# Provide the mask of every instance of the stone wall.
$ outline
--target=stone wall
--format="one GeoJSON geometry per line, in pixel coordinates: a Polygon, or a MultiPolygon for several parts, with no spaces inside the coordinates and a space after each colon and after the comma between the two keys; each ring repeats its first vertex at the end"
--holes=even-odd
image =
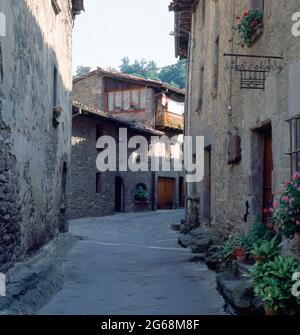
{"type": "MultiPolygon", "coordinates": [[[[125,212],[137,211],[141,210],[140,206],[134,202],[134,193],[137,184],[142,183],[146,185],[149,196],[152,192],[152,172],[116,172],[110,171],[101,173],[101,190],[98,194],[96,191],[96,175],[97,171],[96,162],[98,152],[96,148],[96,124],[99,123],[103,126],[103,135],[109,135],[117,139],[118,138],[119,128],[116,124],[94,117],[86,115],[80,115],[73,118],[72,148],[71,161],[71,176],[70,205],[69,212],[70,218],[91,217],[103,216],[115,213],[115,177],[122,177],[124,185],[124,196],[123,194],[124,203],[123,208],[125,212]]],[[[139,135],[134,133],[128,133],[128,139],[133,135],[139,135]]],[[[151,198],[149,204],[145,209],[151,209],[151,198]]]]}
{"type": "MultiPolygon", "coordinates": [[[[262,201],[261,138],[259,127],[269,122],[272,126],[273,148],[273,193],[278,190],[283,181],[290,176],[289,158],[286,154],[289,150],[289,133],[286,118],[299,114],[300,70],[299,56],[300,52],[300,40],[291,35],[291,17],[294,12],[299,11],[299,3],[295,0],[274,0],[265,2],[264,32],[261,38],[251,48],[241,47],[236,44],[238,34],[231,28],[236,23],[235,16],[243,16],[243,11],[250,8],[250,0],[206,1],[205,23],[202,15],[202,0],[200,0],[193,15],[192,30],[191,60],[189,75],[188,118],[187,133],[194,135],[204,135],[206,148],[211,147],[211,223],[215,231],[224,237],[234,230],[239,232],[247,230],[249,226],[261,212],[262,201]],[[238,73],[225,70],[226,63],[230,58],[223,57],[224,52],[254,55],[272,55],[285,57],[281,64],[284,68],[280,73],[274,72],[267,75],[265,91],[253,90],[240,90],[240,78],[238,73]],[[241,137],[242,159],[238,164],[227,165],[227,149],[228,133],[236,126],[241,137]],[[246,200],[250,206],[250,213],[246,225],[243,220],[246,210],[246,200]],[[216,75],[216,63],[219,58],[218,91],[215,87],[216,75]],[[216,56],[216,40],[219,35],[219,54],[216,56]],[[203,90],[203,104],[199,103],[202,84],[203,90]],[[203,82],[200,83],[201,71],[204,67],[203,82]]],[[[201,197],[198,207],[199,222],[204,222],[203,209],[205,184],[188,185],[188,194],[201,197]]],[[[192,206],[190,201],[189,213],[191,216],[192,206]]]]}
{"type": "Polygon", "coordinates": [[[61,206],[66,202],[62,194],[62,180],[63,166],[68,164],[70,152],[71,99],[70,94],[72,87],[72,19],[70,1],[58,0],[61,11],[58,15],[55,14],[50,1],[30,0],[1,0],[0,11],[6,15],[6,37],[0,37],[0,227],[0,271],[6,271],[16,260],[20,260],[56,235],[60,231],[66,230],[66,223],[61,206]],[[57,69],[57,103],[62,109],[59,126],[55,129],[52,122],[53,112],[53,91],[54,65],[57,69]]]}

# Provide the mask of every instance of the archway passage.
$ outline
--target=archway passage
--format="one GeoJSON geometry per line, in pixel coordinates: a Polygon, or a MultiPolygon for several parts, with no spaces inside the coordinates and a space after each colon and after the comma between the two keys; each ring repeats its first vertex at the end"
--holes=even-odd
{"type": "Polygon", "coordinates": [[[123,212],[124,210],[124,198],[123,200],[124,188],[123,179],[120,177],[116,177],[115,180],[115,212],[123,212]]]}

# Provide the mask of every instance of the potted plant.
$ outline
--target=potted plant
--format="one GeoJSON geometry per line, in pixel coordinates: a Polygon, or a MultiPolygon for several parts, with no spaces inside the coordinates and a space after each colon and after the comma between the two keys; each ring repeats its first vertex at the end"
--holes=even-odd
{"type": "Polygon", "coordinates": [[[246,245],[247,247],[247,238],[243,236],[243,237],[238,238],[237,243],[234,249],[234,253],[237,260],[243,262],[246,260],[247,250],[246,245]]]}
{"type": "Polygon", "coordinates": [[[259,262],[265,262],[271,260],[273,260],[279,253],[279,239],[276,235],[271,241],[265,240],[260,243],[255,243],[252,252],[256,261],[259,262]]]}
{"type": "Polygon", "coordinates": [[[231,261],[233,260],[234,256],[233,252],[236,245],[235,239],[234,238],[230,238],[225,242],[223,247],[220,251],[218,255],[218,258],[220,263],[226,265],[224,266],[228,266],[231,261]]]}
{"type": "Polygon", "coordinates": [[[300,271],[300,264],[291,256],[276,256],[273,261],[259,262],[249,271],[249,275],[253,283],[255,295],[263,301],[266,315],[284,314],[286,315],[295,313],[299,311],[300,299],[292,294],[292,288],[294,284],[292,278],[294,273],[300,271]]]}
{"type": "Polygon", "coordinates": [[[255,10],[245,11],[243,17],[235,17],[238,22],[234,29],[238,32],[240,39],[239,45],[243,47],[245,46],[250,47],[255,43],[261,35],[263,31],[263,12],[258,9],[255,10]]]}
{"type": "Polygon", "coordinates": [[[224,266],[228,266],[232,260],[237,259],[237,250],[239,250],[240,240],[240,238],[238,237],[230,237],[225,243],[223,247],[220,251],[218,256],[219,260],[220,263],[226,265],[224,266]]]}
{"type": "Polygon", "coordinates": [[[143,187],[139,186],[136,190],[134,196],[136,202],[138,202],[147,203],[149,198],[149,194],[148,193],[143,187]]]}
{"type": "Polygon", "coordinates": [[[291,239],[295,237],[295,234],[299,236],[300,226],[300,173],[298,172],[293,175],[291,180],[285,182],[283,188],[278,192],[276,197],[273,203],[274,210],[272,218],[272,222],[276,230],[284,235],[286,238],[291,239]]]}

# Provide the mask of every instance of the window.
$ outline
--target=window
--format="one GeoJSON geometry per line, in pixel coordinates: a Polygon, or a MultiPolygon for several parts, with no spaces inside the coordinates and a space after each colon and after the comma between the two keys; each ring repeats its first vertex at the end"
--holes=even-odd
{"type": "Polygon", "coordinates": [[[290,139],[290,148],[288,154],[290,157],[290,161],[291,175],[295,172],[299,171],[300,165],[299,167],[300,159],[300,115],[292,118],[288,120],[289,125],[290,139]]]}
{"type": "MultiPolygon", "coordinates": [[[[262,11],[264,11],[264,0],[251,0],[251,2],[250,6],[252,10],[258,9],[262,11]]],[[[269,1],[270,3],[270,0],[269,1]]]]}
{"type": "Polygon", "coordinates": [[[129,111],[130,107],[130,92],[126,92],[122,93],[124,94],[124,111],[129,111]]]}
{"type": "Polygon", "coordinates": [[[200,70],[200,75],[199,92],[199,97],[198,106],[198,110],[202,110],[203,104],[204,87],[204,66],[202,66],[200,70]]]}
{"type": "Polygon", "coordinates": [[[132,91],[132,95],[131,108],[135,110],[138,110],[140,105],[140,92],[138,91],[132,91]]]}
{"type": "Polygon", "coordinates": [[[122,92],[116,92],[115,95],[115,101],[114,106],[116,110],[121,110],[122,108],[122,92]]]}
{"type": "Polygon", "coordinates": [[[142,89],[134,89],[136,90],[131,90],[112,92],[108,93],[107,101],[108,111],[111,112],[119,112],[140,111],[145,110],[146,106],[146,93],[145,89],[141,90],[142,89]]]}
{"type": "Polygon", "coordinates": [[[58,103],[58,72],[56,67],[54,64],[53,75],[53,107],[57,107],[58,103]]]}
{"type": "Polygon", "coordinates": [[[267,19],[271,17],[272,13],[272,2],[270,1],[266,1],[264,4],[264,17],[267,19]]]}
{"type": "Polygon", "coordinates": [[[202,0],[202,11],[201,9],[202,13],[202,22],[203,26],[205,24],[206,10],[206,0],[202,0]]]}
{"type": "Polygon", "coordinates": [[[102,189],[101,177],[101,173],[96,173],[96,193],[101,193],[102,189]]]}
{"type": "Polygon", "coordinates": [[[214,65],[213,82],[213,92],[216,93],[217,93],[218,89],[219,71],[219,38],[218,36],[215,43],[214,58],[214,65]]]}

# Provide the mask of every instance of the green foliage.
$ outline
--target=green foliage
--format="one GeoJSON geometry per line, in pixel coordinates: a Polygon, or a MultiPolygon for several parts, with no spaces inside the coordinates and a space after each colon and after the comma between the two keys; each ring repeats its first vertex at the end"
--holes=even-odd
{"type": "Polygon", "coordinates": [[[254,292],[264,303],[266,307],[275,311],[286,314],[293,314],[299,307],[300,302],[292,293],[292,288],[294,284],[292,277],[294,273],[300,271],[300,265],[292,256],[277,256],[273,261],[265,262],[259,262],[250,270],[249,275],[254,285],[254,292]]]}
{"type": "Polygon", "coordinates": [[[255,243],[252,252],[252,254],[259,258],[259,261],[264,261],[273,260],[279,253],[279,239],[276,235],[272,240],[268,241],[269,240],[265,240],[260,243],[255,243]]]}
{"type": "Polygon", "coordinates": [[[266,224],[262,222],[257,218],[256,222],[253,224],[247,236],[247,248],[250,252],[252,250],[253,246],[258,244],[266,240],[269,241],[275,236],[275,232],[269,228],[268,228],[266,224]]]}
{"type": "Polygon", "coordinates": [[[76,73],[76,77],[78,77],[88,74],[91,70],[91,68],[87,66],[79,65],[81,66],[77,66],[76,73]]]}
{"type": "Polygon", "coordinates": [[[299,231],[300,225],[300,173],[295,173],[290,181],[286,181],[283,188],[278,193],[274,202],[274,211],[272,219],[272,222],[283,235],[288,238],[293,238],[296,232],[299,231]]]}
{"type": "Polygon", "coordinates": [[[120,69],[121,73],[128,74],[136,76],[147,79],[155,80],[164,82],[170,85],[181,88],[185,88],[186,72],[185,60],[180,60],[172,66],[164,68],[160,70],[157,68],[157,64],[153,61],[148,61],[144,59],[136,60],[132,63],[130,63],[130,59],[128,57],[124,57],[121,64],[120,69]]]}
{"type": "Polygon", "coordinates": [[[134,195],[135,199],[135,201],[147,202],[149,198],[149,195],[147,191],[141,186],[139,186],[137,190],[136,190],[134,195]]]}
{"type": "Polygon", "coordinates": [[[228,265],[232,258],[234,250],[237,246],[241,246],[242,244],[241,238],[239,237],[232,237],[226,241],[223,247],[220,251],[218,256],[220,264],[228,265]]]}
{"type": "Polygon", "coordinates": [[[157,64],[153,61],[148,62],[144,59],[139,60],[141,61],[136,60],[131,64],[130,65],[130,60],[127,56],[122,59],[122,63],[120,67],[120,71],[123,73],[132,75],[137,76],[143,78],[154,80],[160,80],[158,74],[157,68],[157,64]]]}
{"type": "Polygon", "coordinates": [[[186,82],[186,64],[185,60],[180,60],[173,66],[167,67],[162,69],[159,73],[159,77],[161,81],[169,84],[173,86],[181,88],[185,88],[186,82]]]}
{"type": "Polygon", "coordinates": [[[226,241],[223,248],[219,254],[219,261],[223,264],[228,265],[233,255],[234,249],[238,246],[245,247],[246,251],[251,252],[255,246],[259,247],[263,242],[272,240],[275,236],[275,232],[267,227],[267,225],[261,222],[257,219],[255,223],[252,225],[251,229],[247,235],[237,236],[230,239],[226,241]]]}
{"type": "Polygon", "coordinates": [[[240,40],[241,40],[240,44],[243,48],[245,44],[246,46],[250,47],[252,43],[252,37],[257,28],[257,26],[261,23],[263,16],[263,14],[261,10],[255,9],[257,10],[252,10],[244,13],[243,18],[237,17],[237,19],[239,23],[235,28],[239,34],[240,40]]]}

